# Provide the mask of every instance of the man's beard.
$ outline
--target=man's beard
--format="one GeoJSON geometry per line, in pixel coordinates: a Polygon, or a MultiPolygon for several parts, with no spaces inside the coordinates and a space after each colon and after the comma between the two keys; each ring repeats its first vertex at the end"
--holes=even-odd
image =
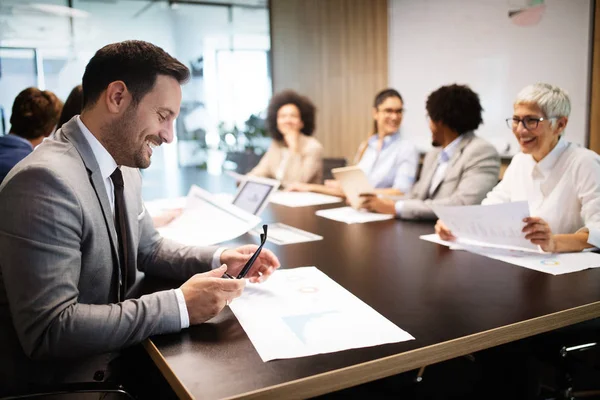
{"type": "Polygon", "coordinates": [[[138,137],[136,130],[137,125],[136,112],[136,106],[130,105],[122,116],[108,124],[104,128],[104,145],[114,158],[118,165],[122,165],[134,168],[139,168],[144,169],[149,167],[150,163],[150,159],[145,156],[145,140],[141,143],[137,143],[138,137]]]}
{"type": "Polygon", "coordinates": [[[433,147],[440,147],[441,145],[440,143],[435,140],[431,140],[433,141],[431,143],[433,147]]]}

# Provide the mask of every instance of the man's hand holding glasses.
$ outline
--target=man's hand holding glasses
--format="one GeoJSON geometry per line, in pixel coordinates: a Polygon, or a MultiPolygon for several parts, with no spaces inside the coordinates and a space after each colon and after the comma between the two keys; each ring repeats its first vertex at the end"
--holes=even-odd
{"type": "Polygon", "coordinates": [[[253,245],[246,245],[233,249],[225,250],[221,256],[221,263],[227,265],[227,272],[222,276],[233,279],[249,278],[250,282],[262,282],[268,278],[280,265],[279,261],[275,255],[269,250],[263,248],[267,238],[267,225],[263,225],[263,234],[260,234],[261,242],[259,246],[253,245]]]}
{"type": "Polygon", "coordinates": [[[266,242],[267,226],[264,225],[260,246],[252,245],[247,245],[232,249],[225,250],[221,255],[220,260],[223,265],[219,268],[207,272],[194,275],[180,287],[184,299],[190,325],[203,323],[216,315],[234,299],[242,295],[247,280],[241,278],[247,278],[252,282],[261,282],[267,279],[280,265],[279,260],[271,251],[262,248],[266,242]]]}

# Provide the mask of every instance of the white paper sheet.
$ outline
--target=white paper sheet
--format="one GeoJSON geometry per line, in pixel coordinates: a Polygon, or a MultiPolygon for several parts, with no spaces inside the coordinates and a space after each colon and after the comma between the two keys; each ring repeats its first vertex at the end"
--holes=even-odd
{"type": "Polygon", "coordinates": [[[460,244],[442,240],[437,234],[421,235],[421,239],[435,243],[448,246],[454,250],[464,250],[511,264],[554,275],[558,275],[568,273],[575,272],[587,269],[600,267],[600,254],[585,251],[576,253],[535,253],[528,251],[521,251],[512,249],[498,248],[460,244]]]}
{"type": "Polygon", "coordinates": [[[394,218],[394,216],[387,214],[373,213],[362,210],[357,210],[351,207],[343,207],[337,208],[316,211],[316,215],[326,218],[347,223],[347,224],[360,223],[388,220],[394,218]]]}
{"type": "MultiPolygon", "coordinates": [[[[272,223],[268,225],[268,231],[267,240],[275,244],[280,245],[294,244],[313,241],[322,240],[323,237],[288,225],[281,223],[272,223]]],[[[249,232],[255,236],[260,236],[262,233],[262,228],[256,228],[249,232]]]]}
{"type": "Polygon", "coordinates": [[[273,203],[289,207],[303,207],[337,203],[344,200],[341,198],[317,193],[305,192],[288,192],[280,191],[273,194],[270,199],[270,202],[273,203]]]}
{"type": "Polygon", "coordinates": [[[163,199],[159,199],[145,202],[144,205],[146,209],[152,216],[156,216],[160,215],[164,211],[172,209],[185,208],[187,201],[187,197],[176,197],[178,198],[163,199]]]}
{"type": "Polygon", "coordinates": [[[217,200],[213,195],[197,186],[192,186],[188,195],[183,214],[167,225],[167,226],[157,229],[163,237],[188,245],[211,245],[234,239],[255,227],[261,219],[229,203],[217,200]]]}
{"type": "Polygon", "coordinates": [[[480,206],[432,206],[433,212],[441,219],[457,238],[457,243],[462,244],[478,245],[498,247],[537,252],[541,252],[538,246],[526,239],[522,229],[525,225],[523,219],[529,216],[528,202],[517,202],[480,206]]]}
{"type": "Polygon", "coordinates": [[[242,296],[229,305],[264,362],[276,359],[294,358],[318,354],[404,341],[414,339],[411,335],[399,328],[335,282],[315,267],[304,267],[277,271],[263,284],[248,284],[242,296]]]}

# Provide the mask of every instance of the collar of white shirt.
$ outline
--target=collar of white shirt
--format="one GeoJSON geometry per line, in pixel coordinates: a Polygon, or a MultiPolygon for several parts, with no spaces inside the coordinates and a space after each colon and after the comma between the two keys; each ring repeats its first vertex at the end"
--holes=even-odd
{"type": "Polygon", "coordinates": [[[463,135],[460,135],[456,138],[449,144],[444,148],[441,151],[438,156],[438,163],[442,163],[446,162],[451,159],[454,154],[457,150],[460,143],[462,141],[463,135]]]}
{"type": "Polygon", "coordinates": [[[534,167],[532,171],[533,175],[537,169],[538,173],[542,175],[542,178],[546,178],[550,173],[554,167],[560,157],[564,152],[567,148],[568,142],[561,137],[553,149],[540,161],[536,163],[532,156],[530,156],[534,164],[534,167]]]}
{"type": "Polygon", "coordinates": [[[102,178],[107,180],[117,167],[117,164],[114,159],[98,140],[81,121],[80,116],[76,116],[76,121],[80,129],[83,133],[91,148],[95,158],[99,166],[102,178]]]}
{"type": "MultiPolygon", "coordinates": [[[[382,150],[398,139],[400,137],[400,133],[398,130],[396,133],[384,137],[383,140],[382,150]]],[[[375,147],[378,140],[378,134],[375,134],[371,136],[371,137],[368,141],[369,148],[370,147],[375,147]]]]}

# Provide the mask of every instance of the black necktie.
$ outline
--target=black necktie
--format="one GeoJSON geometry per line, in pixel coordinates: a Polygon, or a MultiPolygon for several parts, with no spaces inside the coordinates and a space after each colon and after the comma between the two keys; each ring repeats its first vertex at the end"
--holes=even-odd
{"type": "Polygon", "coordinates": [[[124,194],[124,183],[122,174],[120,169],[117,167],[110,177],[114,185],[114,190],[115,202],[114,206],[115,214],[115,226],[119,241],[119,256],[120,260],[119,283],[119,301],[124,300],[128,284],[128,273],[131,269],[129,265],[129,249],[128,226],[124,194]]]}

